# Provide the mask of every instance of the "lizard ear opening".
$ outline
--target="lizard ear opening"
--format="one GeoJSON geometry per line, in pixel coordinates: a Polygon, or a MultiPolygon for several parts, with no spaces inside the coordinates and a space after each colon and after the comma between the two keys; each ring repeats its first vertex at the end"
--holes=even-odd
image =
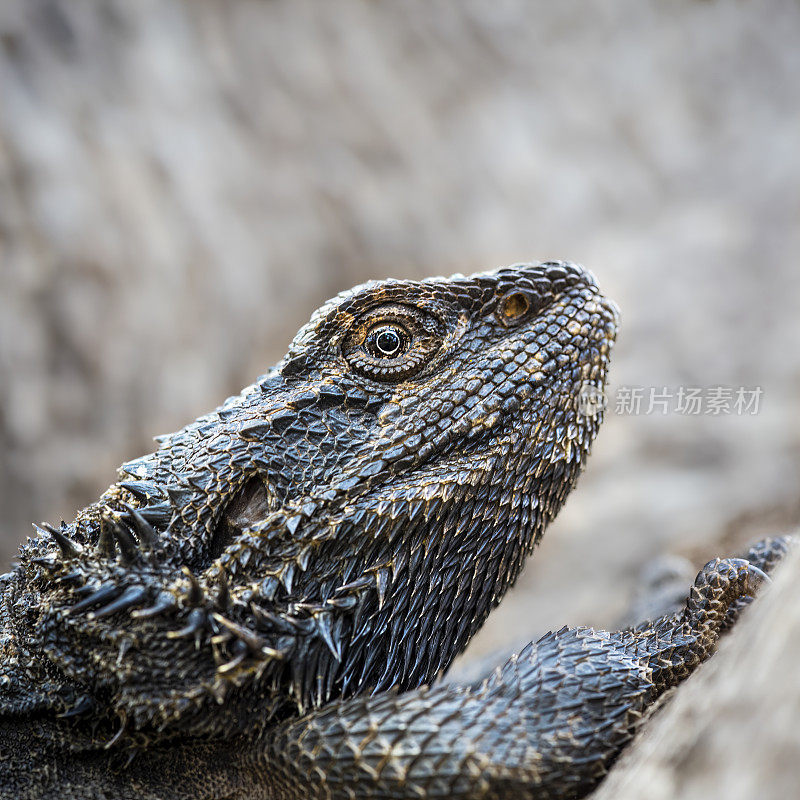
{"type": "Polygon", "coordinates": [[[514,289],[504,295],[498,303],[496,316],[499,322],[506,326],[510,326],[515,325],[521,322],[529,316],[534,306],[533,298],[527,292],[516,289],[514,289]]]}
{"type": "Polygon", "coordinates": [[[251,477],[233,497],[226,507],[214,530],[208,549],[208,560],[217,559],[242,531],[264,520],[277,506],[277,501],[266,484],[258,477],[251,477]]]}

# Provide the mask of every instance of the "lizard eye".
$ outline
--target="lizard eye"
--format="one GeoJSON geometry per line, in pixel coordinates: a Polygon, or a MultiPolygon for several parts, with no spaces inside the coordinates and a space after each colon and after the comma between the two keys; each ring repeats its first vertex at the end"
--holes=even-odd
{"type": "Polygon", "coordinates": [[[386,325],[372,330],[367,336],[365,344],[367,348],[375,357],[384,358],[394,358],[401,354],[407,347],[408,337],[407,332],[398,326],[386,325]]]}
{"type": "Polygon", "coordinates": [[[363,376],[384,382],[396,382],[410,377],[425,366],[441,345],[442,334],[438,320],[416,308],[398,305],[388,305],[373,310],[357,322],[343,343],[343,354],[349,365],[355,372],[363,376]]]}

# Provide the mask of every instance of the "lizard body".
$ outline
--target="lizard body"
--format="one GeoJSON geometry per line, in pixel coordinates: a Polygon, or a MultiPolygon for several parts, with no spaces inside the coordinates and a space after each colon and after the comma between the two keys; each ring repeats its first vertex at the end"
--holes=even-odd
{"type": "Polygon", "coordinates": [[[717,560],[702,570],[684,611],[626,632],[564,629],[533,644],[486,681],[472,686],[438,686],[434,682],[470,640],[510,585],[576,481],[603,415],[581,411],[583,392],[602,393],[618,312],[583,268],[563,262],[520,265],[467,278],[373,282],[343,293],[317,310],[278,366],[216,410],[166,438],[154,453],[121,466],[119,480],[67,525],[44,527],[20,549],[19,564],[0,583],[0,798],[132,798],[459,797],[578,797],[597,783],[658,694],[690,673],[752,595],[754,568],[770,566],[783,541],[748,560],[717,560]]]}

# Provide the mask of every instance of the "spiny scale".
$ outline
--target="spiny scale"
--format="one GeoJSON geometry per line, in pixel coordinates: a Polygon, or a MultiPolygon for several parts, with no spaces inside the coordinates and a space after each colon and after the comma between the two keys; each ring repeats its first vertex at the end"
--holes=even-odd
{"type": "Polygon", "coordinates": [[[119,548],[119,552],[121,561],[129,566],[134,565],[140,560],[141,554],[138,543],[124,525],[120,522],[112,521],[110,527],[111,534],[119,548]]]}
{"type": "Polygon", "coordinates": [[[124,590],[124,588],[114,583],[106,583],[70,608],[68,612],[72,614],[77,614],[93,607],[116,599],[124,590]]]}
{"type": "Polygon", "coordinates": [[[53,526],[47,523],[42,523],[41,526],[33,526],[39,530],[43,530],[50,534],[56,542],[63,556],[67,559],[75,559],[80,557],[83,551],[81,547],[62,532],[53,526]]]}
{"type": "Polygon", "coordinates": [[[145,619],[161,615],[168,611],[173,610],[177,608],[177,601],[173,594],[168,591],[161,591],[157,597],[153,605],[143,609],[138,609],[131,611],[131,616],[135,618],[145,619]]]}
{"type": "Polygon", "coordinates": [[[90,612],[89,618],[96,619],[109,616],[124,610],[128,610],[140,604],[147,599],[148,594],[147,590],[142,586],[130,586],[122,592],[120,596],[110,603],[97,610],[90,612]]]}
{"type": "Polygon", "coordinates": [[[159,543],[159,538],[158,534],[152,525],[140,514],[138,510],[126,504],[122,504],[128,514],[129,521],[138,538],[143,550],[148,552],[156,549],[159,543]]]}

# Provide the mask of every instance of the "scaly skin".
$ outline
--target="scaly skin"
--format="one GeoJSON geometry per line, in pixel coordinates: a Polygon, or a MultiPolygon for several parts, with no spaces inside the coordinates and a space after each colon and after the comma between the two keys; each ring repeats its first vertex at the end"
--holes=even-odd
{"type": "MultiPolygon", "coordinates": [[[[122,466],[119,481],[60,530],[45,526],[21,548],[16,570],[0,579],[0,798],[74,798],[517,797],[575,798],[599,781],[650,703],[703,659],[752,594],[753,565],[744,559],[714,562],[701,571],[684,613],[617,634],[569,628],[540,640],[480,686],[424,688],[461,652],[514,579],[578,477],[603,413],[582,414],[581,393],[603,390],[617,314],[586,272],[568,263],[517,266],[474,277],[371,283],[342,294],[315,312],[277,367],[212,413],[160,441],[157,452],[122,466]]],[[[766,567],[785,546],[767,545],[766,567]]]]}

